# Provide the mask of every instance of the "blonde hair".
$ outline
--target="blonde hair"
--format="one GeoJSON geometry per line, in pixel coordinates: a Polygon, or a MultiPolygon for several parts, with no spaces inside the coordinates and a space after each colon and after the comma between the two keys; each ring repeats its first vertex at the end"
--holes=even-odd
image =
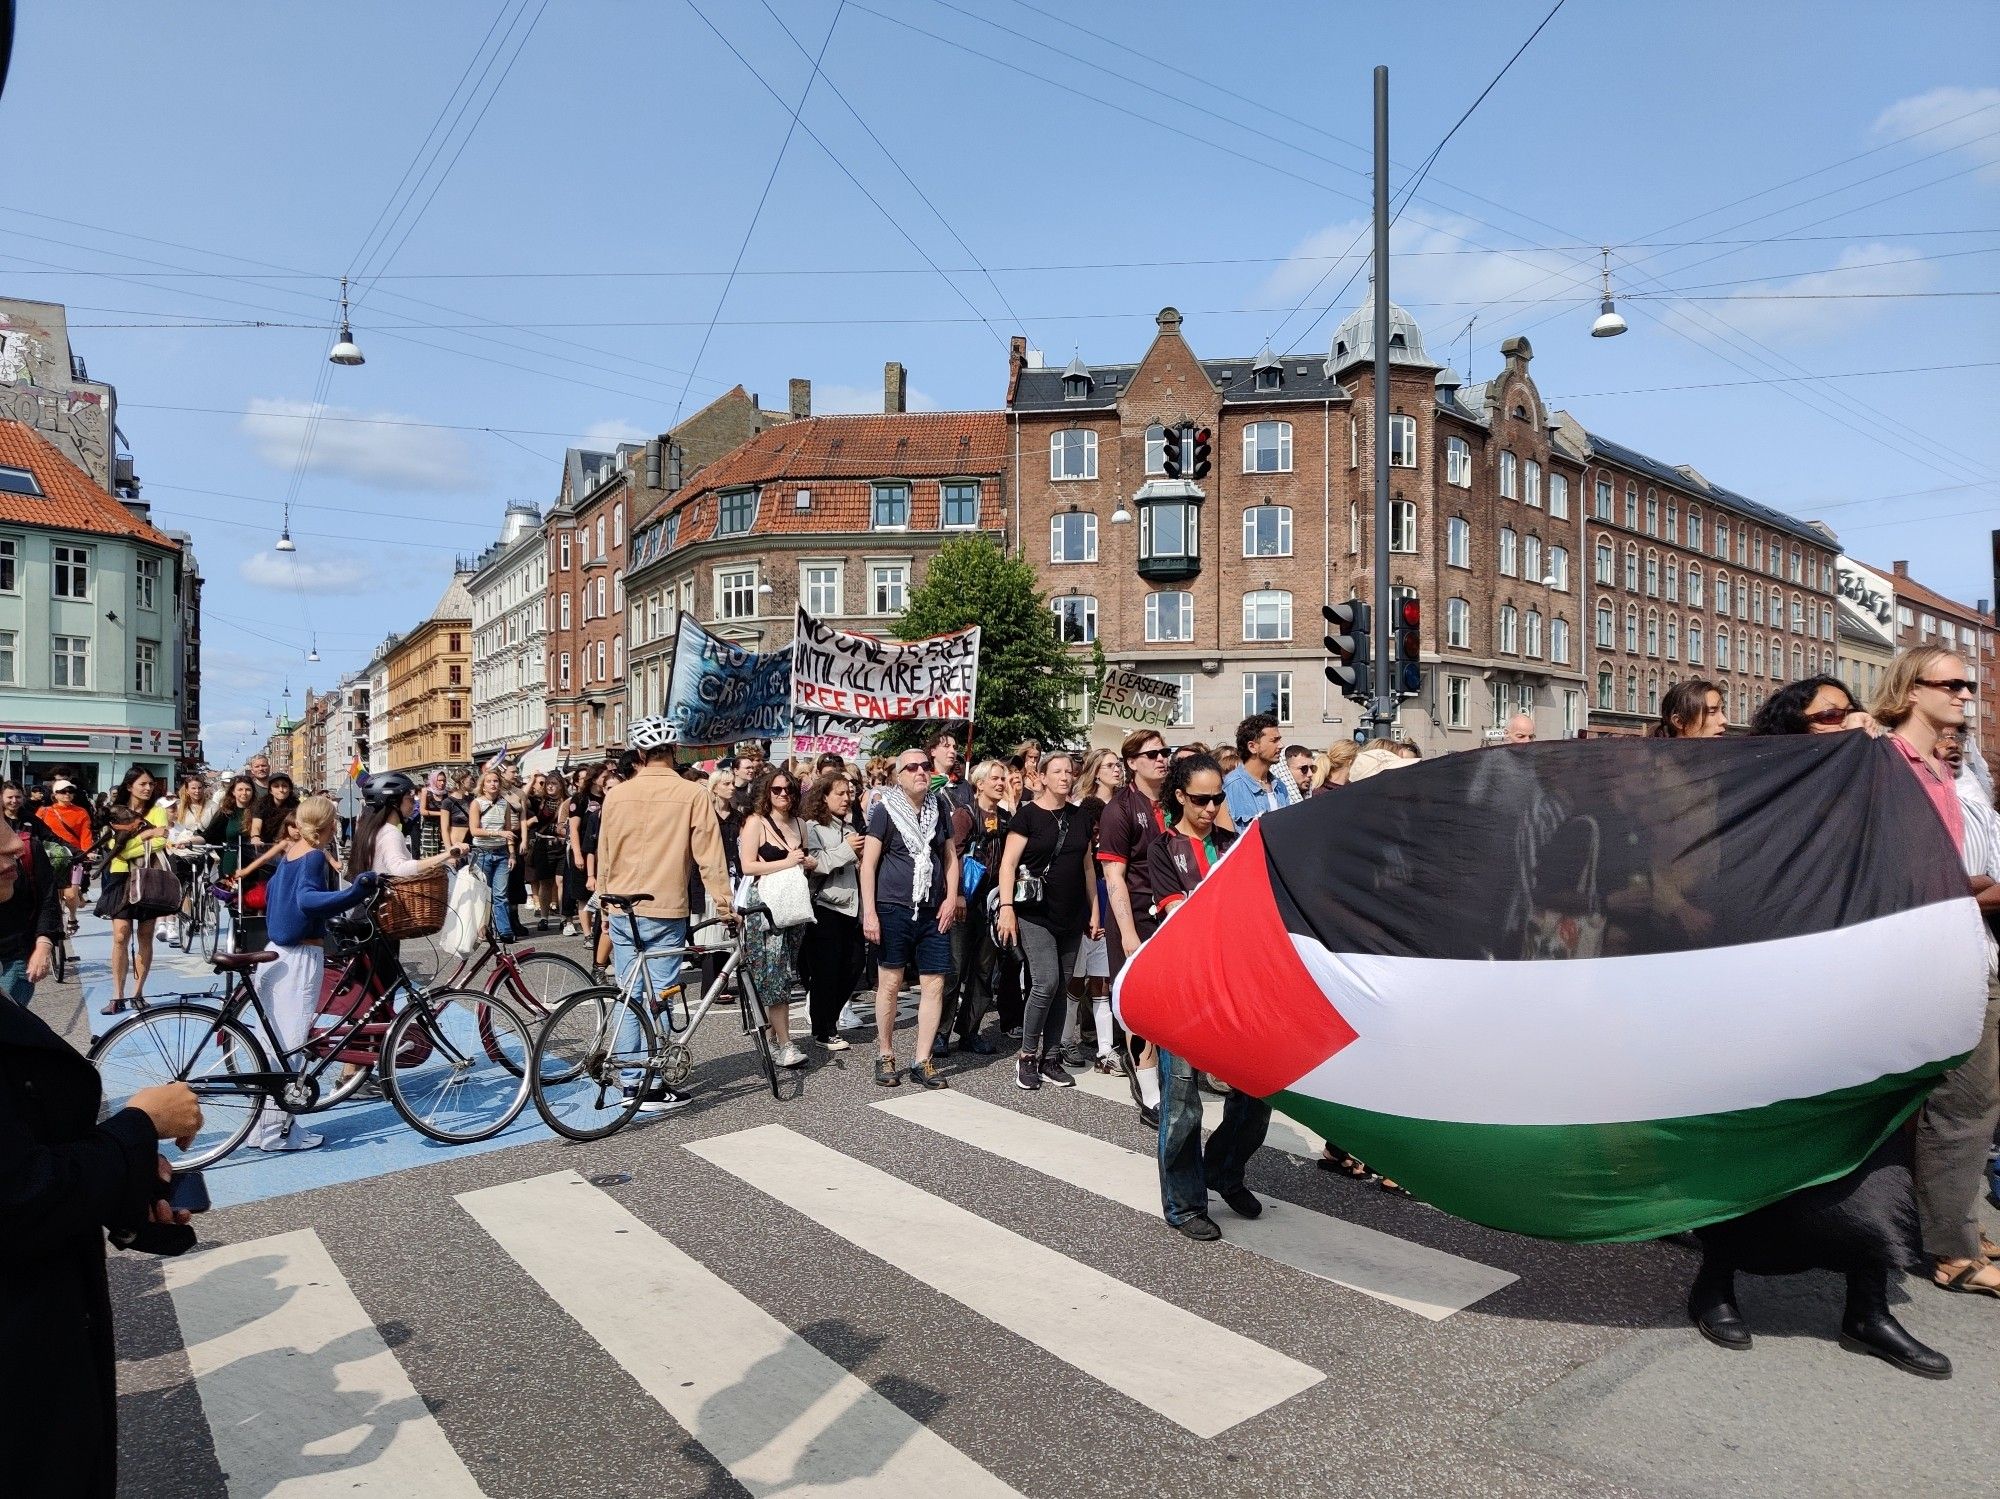
{"type": "Polygon", "coordinates": [[[977,789],[988,777],[997,772],[1004,776],[1008,768],[1002,761],[996,758],[990,758],[977,764],[966,776],[967,783],[977,789]]]}
{"type": "Polygon", "coordinates": [[[1931,677],[1941,660],[1956,660],[1964,664],[1965,660],[1956,650],[1936,645],[1923,645],[1903,650],[1892,660],[1869,711],[1886,728],[1896,728],[1909,718],[1914,709],[1914,690],[1919,679],[1931,677]]]}
{"type": "Polygon", "coordinates": [[[338,812],[334,801],[322,796],[315,796],[299,804],[293,819],[300,839],[316,846],[320,846],[327,831],[337,824],[338,812]]]}
{"type": "Polygon", "coordinates": [[[1359,752],[1359,747],[1350,740],[1339,740],[1331,744],[1319,757],[1316,784],[1322,786],[1336,783],[1335,778],[1340,777],[1344,779],[1349,772],[1359,752]]]}

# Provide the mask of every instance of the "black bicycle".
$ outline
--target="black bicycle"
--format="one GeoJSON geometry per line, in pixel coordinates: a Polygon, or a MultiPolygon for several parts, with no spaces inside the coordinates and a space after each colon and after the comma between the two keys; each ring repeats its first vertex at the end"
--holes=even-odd
{"type": "Polygon", "coordinates": [[[183,877],[184,897],[178,926],[178,944],[185,953],[199,950],[211,960],[220,949],[220,913],[224,908],[218,900],[215,886],[220,850],[209,845],[191,844],[169,850],[183,877]]]}
{"type": "Polygon", "coordinates": [[[163,997],[107,1032],[89,1051],[102,1079],[104,1100],[114,1110],[142,1088],[172,1081],[186,1081],[203,1100],[203,1128],[184,1152],[165,1140],[160,1147],[176,1170],[196,1169],[222,1159],[244,1142],[267,1106],[298,1116],[321,1107],[323,1096],[344,1097],[366,1080],[367,1068],[354,1066],[355,1055],[371,1055],[383,1094],[409,1126],[442,1143],[468,1143],[496,1135],[517,1117],[529,1096],[527,1066],[533,1043],[532,1022],[498,994],[469,989],[427,989],[400,975],[380,1003],[360,1003],[338,1017],[322,1014],[306,1042],[294,1051],[284,1051],[251,977],[259,966],[279,958],[277,952],[219,953],[211,959],[225,986],[221,996],[163,997]],[[386,1006],[400,1000],[385,1025],[379,1018],[386,1006]]]}

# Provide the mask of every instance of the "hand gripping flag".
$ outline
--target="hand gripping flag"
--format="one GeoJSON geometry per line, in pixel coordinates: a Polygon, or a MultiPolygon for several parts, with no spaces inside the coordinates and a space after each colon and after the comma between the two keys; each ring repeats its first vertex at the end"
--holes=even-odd
{"type": "Polygon", "coordinates": [[[1116,1001],[1128,1028],[1285,1112],[1448,1212],[1506,1230],[1573,1241],[1651,1238],[1730,1218],[1858,1167],[1978,1038],[1986,989],[1986,937],[1948,833],[1891,746],[1850,734],[1726,740],[1608,740],[1466,751],[1333,792],[1260,819],[1122,971],[1116,1001]]]}

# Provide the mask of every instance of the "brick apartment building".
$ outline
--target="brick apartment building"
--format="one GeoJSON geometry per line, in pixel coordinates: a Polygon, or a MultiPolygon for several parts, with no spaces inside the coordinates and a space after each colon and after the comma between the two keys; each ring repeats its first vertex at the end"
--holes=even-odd
{"type": "Polygon", "coordinates": [[[1995,671],[1995,626],[1984,599],[1975,607],[1952,599],[1910,578],[1907,561],[1893,561],[1888,578],[1894,589],[1894,640],[1898,649],[1921,645],[1938,645],[1954,651],[1964,660],[1973,678],[1978,682],[1978,695],[1973,715],[1978,728],[1980,747],[1990,766],[2000,766],[2000,672],[1995,671]]]}
{"type": "MultiPolygon", "coordinates": [[[[385,664],[388,768],[419,777],[439,768],[453,772],[471,767],[470,669],[471,603],[466,584],[471,575],[469,560],[461,560],[452,581],[429,617],[387,646],[385,664]]],[[[379,706],[385,695],[375,696],[379,706]]]]}

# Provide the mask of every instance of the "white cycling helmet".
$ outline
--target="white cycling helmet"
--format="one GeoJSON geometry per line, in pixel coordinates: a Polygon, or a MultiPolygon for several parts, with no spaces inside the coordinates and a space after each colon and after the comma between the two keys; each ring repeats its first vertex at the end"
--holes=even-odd
{"type": "Polygon", "coordinates": [[[628,744],[631,749],[642,752],[672,746],[676,741],[676,734],[670,721],[662,716],[647,716],[634,721],[628,728],[628,744]]]}

